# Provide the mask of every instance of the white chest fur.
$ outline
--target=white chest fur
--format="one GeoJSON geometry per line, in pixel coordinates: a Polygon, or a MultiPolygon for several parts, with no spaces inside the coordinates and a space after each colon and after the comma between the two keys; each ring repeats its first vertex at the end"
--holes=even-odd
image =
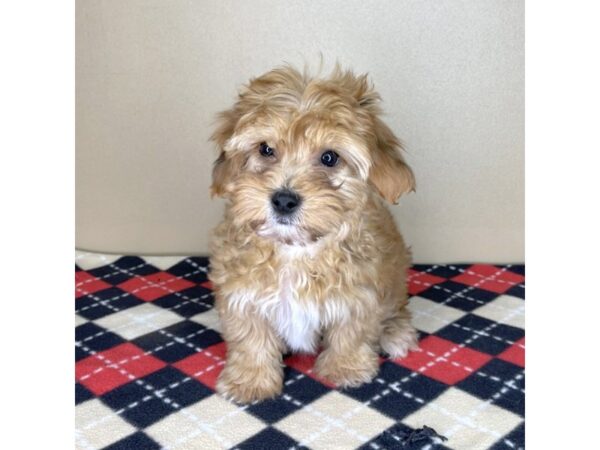
{"type": "Polygon", "coordinates": [[[292,265],[281,269],[277,294],[266,303],[265,313],[271,324],[292,351],[309,352],[315,352],[320,335],[323,329],[337,323],[342,323],[350,319],[350,311],[344,298],[332,297],[318,299],[312,298],[298,298],[299,287],[311,282],[308,274],[294,269],[292,265]]]}
{"type": "Polygon", "coordinates": [[[294,260],[305,255],[306,250],[288,248],[285,254],[281,254],[283,262],[279,270],[278,283],[276,290],[267,296],[262,295],[261,292],[240,292],[229,298],[229,307],[249,311],[254,311],[264,317],[292,351],[301,352],[314,352],[318,344],[318,340],[323,327],[327,327],[333,323],[346,320],[350,315],[346,303],[342,299],[336,298],[318,299],[298,297],[299,287],[310,282],[310,277],[294,260]]]}
{"type": "Polygon", "coordinates": [[[281,273],[278,293],[269,315],[269,319],[272,325],[283,339],[291,350],[305,352],[314,352],[316,348],[320,325],[321,322],[319,308],[312,299],[298,299],[296,291],[296,284],[300,275],[291,270],[285,269],[281,273]]]}
{"type": "Polygon", "coordinates": [[[315,351],[322,321],[319,305],[312,299],[299,299],[297,293],[297,284],[301,279],[299,273],[289,268],[283,268],[279,275],[279,281],[276,291],[264,297],[260,292],[246,291],[239,292],[229,297],[229,308],[236,309],[245,313],[256,313],[264,317],[292,351],[309,352],[315,351]]]}

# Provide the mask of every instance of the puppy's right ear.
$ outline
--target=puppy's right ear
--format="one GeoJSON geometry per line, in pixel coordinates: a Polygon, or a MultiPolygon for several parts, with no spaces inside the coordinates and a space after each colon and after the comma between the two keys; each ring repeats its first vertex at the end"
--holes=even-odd
{"type": "Polygon", "coordinates": [[[235,178],[241,169],[241,165],[236,157],[228,154],[225,150],[225,145],[234,132],[237,121],[237,115],[235,110],[228,110],[219,114],[217,121],[217,127],[209,139],[216,143],[220,153],[214,164],[212,172],[212,176],[211,195],[222,197],[226,195],[229,190],[228,186],[235,178]]]}

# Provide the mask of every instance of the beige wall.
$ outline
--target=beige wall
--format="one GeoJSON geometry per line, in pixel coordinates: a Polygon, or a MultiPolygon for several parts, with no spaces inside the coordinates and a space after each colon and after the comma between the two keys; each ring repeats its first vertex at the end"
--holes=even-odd
{"type": "Polygon", "coordinates": [[[230,105],[240,83],[285,61],[300,64],[317,61],[320,51],[329,63],[336,59],[360,72],[368,71],[383,97],[388,123],[407,144],[408,160],[417,174],[418,190],[392,209],[418,262],[470,261],[501,262],[524,260],[524,57],[523,2],[508,0],[323,1],[79,0],[76,4],[77,73],[76,200],[76,243],[79,248],[99,251],[162,254],[206,253],[210,229],[215,226],[223,210],[223,202],[209,199],[208,189],[214,149],[207,141],[214,113],[230,105]]]}

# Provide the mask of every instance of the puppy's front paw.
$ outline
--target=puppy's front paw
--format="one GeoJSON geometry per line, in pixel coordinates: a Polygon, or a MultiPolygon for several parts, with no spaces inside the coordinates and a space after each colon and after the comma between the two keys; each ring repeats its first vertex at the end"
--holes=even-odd
{"type": "Polygon", "coordinates": [[[391,326],[386,328],[382,334],[380,340],[381,349],[392,358],[402,358],[406,357],[409,351],[414,351],[418,349],[418,334],[415,328],[409,324],[401,326],[391,326]]]}
{"type": "Polygon", "coordinates": [[[358,351],[348,354],[337,354],[329,349],[320,354],[315,365],[315,369],[318,375],[332,382],[340,387],[357,387],[364,383],[370,382],[378,372],[379,367],[377,355],[368,345],[360,346],[358,351]]]}
{"type": "Polygon", "coordinates": [[[283,375],[282,370],[278,370],[271,367],[240,367],[240,365],[235,365],[227,364],[218,379],[216,388],[218,392],[226,398],[242,404],[249,403],[275,397],[281,393],[283,382],[283,375]]]}

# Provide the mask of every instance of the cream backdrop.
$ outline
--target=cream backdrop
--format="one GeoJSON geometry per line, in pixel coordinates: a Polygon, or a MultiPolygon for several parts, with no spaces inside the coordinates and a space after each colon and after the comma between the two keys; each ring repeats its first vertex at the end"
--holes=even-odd
{"type": "Polygon", "coordinates": [[[210,199],[208,190],[215,148],[207,141],[215,113],[231,105],[240,84],[287,60],[298,65],[318,62],[320,52],[330,66],[336,59],[359,72],[369,72],[384,101],[387,122],[407,146],[407,160],[417,174],[417,192],[405,197],[392,209],[417,262],[518,262],[524,260],[524,4],[519,0],[311,1],[77,0],[76,7],[76,243],[79,248],[105,252],[159,254],[206,254],[211,230],[221,218],[224,202],[210,199]]]}

